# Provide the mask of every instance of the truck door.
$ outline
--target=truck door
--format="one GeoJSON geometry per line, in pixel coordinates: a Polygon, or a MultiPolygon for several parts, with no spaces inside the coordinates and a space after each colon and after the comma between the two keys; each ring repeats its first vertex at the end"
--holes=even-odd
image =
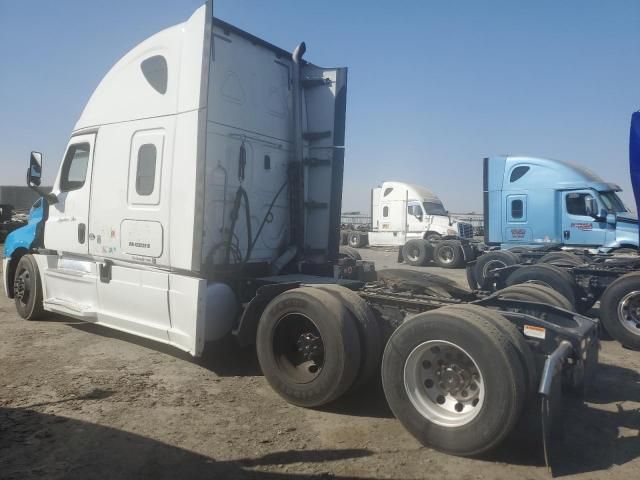
{"type": "Polygon", "coordinates": [[[420,233],[420,238],[425,230],[425,222],[426,218],[421,205],[420,202],[410,201],[407,206],[407,227],[408,233],[420,233]]]}
{"type": "Polygon", "coordinates": [[[45,227],[44,244],[46,249],[56,251],[58,255],[53,257],[43,275],[45,296],[44,301],[48,309],[56,312],[76,316],[87,320],[96,319],[96,291],[97,265],[88,255],[88,225],[94,150],[96,135],[92,134],[74,135],[68,145],[53,191],[59,201],[49,206],[48,217],[45,227]]]}
{"type": "Polygon", "coordinates": [[[58,202],[50,206],[46,224],[44,244],[46,248],[60,252],[76,254],[88,254],[88,223],[93,153],[95,141],[95,134],[73,135],[68,145],[58,177],[54,185],[53,192],[57,197],[58,202]]]}
{"type": "Polygon", "coordinates": [[[607,226],[606,221],[598,221],[591,216],[588,206],[590,199],[593,199],[593,194],[588,190],[583,191],[571,191],[563,193],[563,214],[562,241],[567,245],[594,246],[600,246],[604,244],[606,239],[607,226]]]}

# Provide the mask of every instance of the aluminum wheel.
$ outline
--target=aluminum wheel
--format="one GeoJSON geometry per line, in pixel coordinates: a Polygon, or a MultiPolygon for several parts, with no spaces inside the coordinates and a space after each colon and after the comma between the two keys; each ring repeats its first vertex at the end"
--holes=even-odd
{"type": "Polygon", "coordinates": [[[489,278],[491,272],[496,269],[506,267],[506,263],[500,260],[490,260],[483,266],[482,273],[482,277],[485,278],[489,278]]]}
{"type": "Polygon", "coordinates": [[[629,331],[635,335],[640,335],[640,291],[632,291],[625,295],[618,304],[618,318],[621,324],[629,331]]]}
{"type": "Polygon", "coordinates": [[[411,246],[408,250],[407,254],[407,258],[411,261],[413,262],[417,262],[419,258],[420,251],[418,247],[416,246],[411,246]]]}
{"type": "Polygon", "coordinates": [[[409,399],[418,412],[430,421],[444,427],[457,427],[465,425],[474,419],[480,411],[484,402],[485,394],[483,377],[475,361],[465,350],[450,342],[439,340],[423,342],[415,348],[407,358],[404,369],[404,384],[409,399]]]}
{"type": "Polygon", "coordinates": [[[442,245],[438,250],[438,258],[442,264],[449,264],[453,262],[455,258],[455,252],[452,246],[446,245],[442,245]]]}

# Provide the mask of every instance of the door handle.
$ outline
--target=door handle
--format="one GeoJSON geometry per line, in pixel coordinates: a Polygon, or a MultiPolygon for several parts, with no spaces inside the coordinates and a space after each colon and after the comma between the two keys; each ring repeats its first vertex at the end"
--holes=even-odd
{"type": "Polygon", "coordinates": [[[86,231],[86,225],[83,223],[79,223],[78,226],[78,241],[81,245],[85,243],[86,231]]]}
{"type": "Polygon", "coordinates": [[[570,238],[570,230],[564,230],[563,235],[564,239],[567,240],[570,238]]]}

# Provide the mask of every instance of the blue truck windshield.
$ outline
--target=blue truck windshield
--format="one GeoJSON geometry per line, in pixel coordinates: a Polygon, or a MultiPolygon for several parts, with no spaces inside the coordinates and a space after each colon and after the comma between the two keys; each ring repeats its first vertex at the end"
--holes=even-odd
{"type": "Polygon", "coordinates": [[[425,211],[427,215],[448,215],[442,203],[434,202],[423,202],[423,206],[425,211]]]}
{"type": "Polygon", "coordinates": [[[600,197],[605,207],[609,213],[615,213],[626,212],[627,210],[622,201],[617,195],[614,191],[609,191],[607,192],[601,192],[600,197]]]}

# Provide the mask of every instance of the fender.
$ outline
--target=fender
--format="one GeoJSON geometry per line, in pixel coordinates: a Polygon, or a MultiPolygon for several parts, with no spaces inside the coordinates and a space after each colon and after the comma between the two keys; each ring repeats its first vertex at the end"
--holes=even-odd
{"type": "Polygon", "coordinates": [[[30,210],[28,224],[15,230],[6,237],[5,242],[3,256],[3,269],[5,290],[5,294],[12,299],[12,288],[9,288],[13,283],[11,278],[18,259],[23,254],[31,251],[35,248],[43,246],[44,231],[44,227],[48,210],[48,204],[44,198],[40,198],[34,204],[30,210]],[[19,256],[14,257],[15,252],[21,252],[19,256]]]}

